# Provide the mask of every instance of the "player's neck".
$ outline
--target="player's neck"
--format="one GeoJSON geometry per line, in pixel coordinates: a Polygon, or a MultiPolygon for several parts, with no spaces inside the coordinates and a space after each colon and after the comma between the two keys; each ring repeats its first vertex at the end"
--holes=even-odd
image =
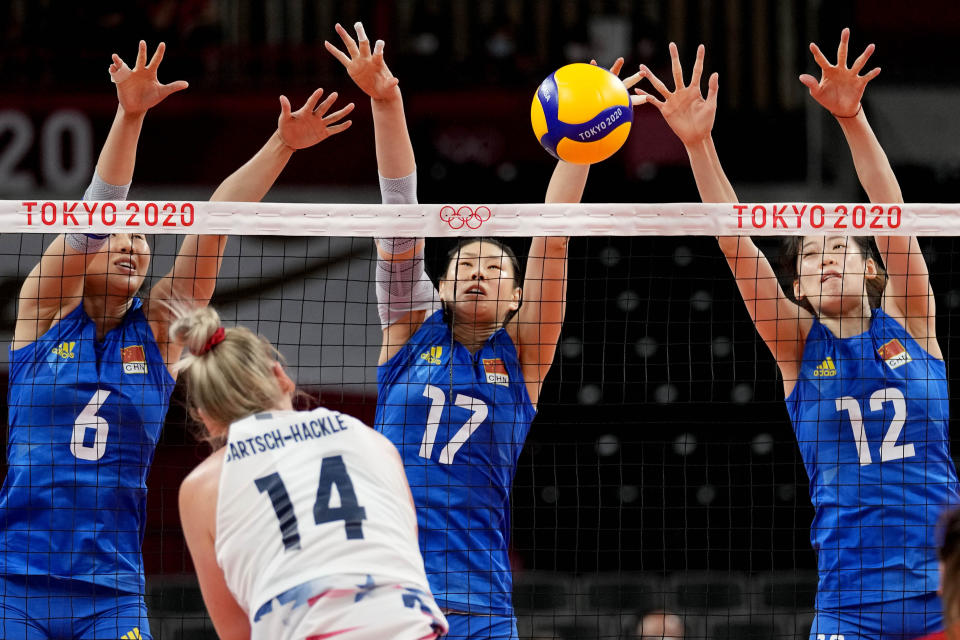
{"type": "Polygon", "coordinates": [[[133,302],[132,298],[123,296],[101,295],[84,295],[83,300],[84,311],[94,322],[97,328],[97,340],[102,340],[107,333],[120,324],[133,302]]]}
{"type": "Polygon", "coordinates": [[[483,323],[468,323],[458,322],[453,318],[451,329],[454,339],[461,344],[471,353],[475,353],[480,350],[492,334],[498,330],[500,326],[497,322],[483,323]]]}
{"type": "Polygon", "coordinates": [[[271,410],[276,411],[293,411],[292,399],[290,395],[284,394],[281,399],[277,401],[271,409],[271,410]]]}
{"type": "Polygon", "coordinates": [[[819,318],[821,323],[837,338],[844,339],[859,335],[869,330],[872,317],[872,310],[868,300],[865,295],[861,303],[843,311],[836,315],[823,315],[819,318]]]}

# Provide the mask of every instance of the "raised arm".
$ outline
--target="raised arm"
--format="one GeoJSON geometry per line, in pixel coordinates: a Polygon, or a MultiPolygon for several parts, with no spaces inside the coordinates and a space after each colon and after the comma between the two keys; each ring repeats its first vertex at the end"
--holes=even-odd
{"type": "MultiPolygon", "coordinates": [[[[534,237],[529,251],[523,285],[523,303],[518,313],[508,326],[520,351],[520,360],[531,401],[536,405],[542,384],[553,362],[565,313],[568,262],[568,237],[534,237]]],[[[545,203],[580,203],[584,192],[590,165],[573,164],[559,161],[548,185],[545,203]]],[[[640,79],[641,74],[637,73],[622,80],[629,91],[640,79]]],[[[618,57],[609,70],[617,76],[622,69],[624,59],[618,57]]],[[[631,98],[632,105],[642,104],[646,98],[638,95],[631,98]]]]}
{"type": "MultiPolygon", "coordinates": [[[[384,61],[384,42],[378,39],[372,49],[363,25],[358,21],[354,26],[357,37],[356,41],[339,23],[335,27],[346,51],[341,50],[326,40],[325,47],[344,67],[357,86],[370,97],[381,195],[383,204],[417,204],[416,166],[414,153],[407,126],[399,83],[384,61]]],[[[384,363],[400,350],[423,322],[429,312],[437,308],[439,303],[435,289],[424,269],[424,238],[405,238],[377,237],[376,290],[383,337],[379,363],[384,363]]]]}
{"type": "MultiPolygon", "coordinates": [[[[841,33],[836,65],[830,63],[815,43],[810,43],[810,49],[821,72],[820,81],[805,73],[799,79],[810,91],[811,96],[837,119],[849,146],[860,182],[871,202],[888,203],[903,203],[901,189],[887,157],[873,131],[862,106],[862,98],[868,83],[880,74],[880,68],[875,68],[864,74],[859,75],[876,48],[871,44],[847,67],[850,31],[846,28],[841,33]]],[[[935,301],[929,279],[929,272],[915,236],[878,236],[876,241],[889,277],[883,301],[884,310],[903,321],[909,332],[934,356],[943,357],[936,339],[935,301]]]]}
{"type": "Polygon", "coordinates": [[[119,104],[115,118],[98,160],[96,171],[100,179],[109,185],[124,187],[131,182],[134,170],[137,145],[143,121],[147,110],[156,105],[171,94],[187,88],[189,84],[183,80],[167,84],[160,84],[157,73],[165,52],[165,43],[160,43],[151,59],[147,63],[147,44],[140,40],[136,61],[132,70],[117,54],[113,54],[109,70],[112,80],[116,85],[119,104]]]}
{"type": "Polygon", "coordinates": [[[415,172],[416,167],[414,153],[405,118],[403,103],[398,81],[384,61],[384,40],[377,40],[372,49],[362,23],[358,22],[354,25],[357,36],[356,42],[339,23],[334,26],[343,43],[346,53],[326,40],[325,47],[343,65],[354,82],[370,98],[375,134],[375,142],[378,170],[381,176],[388,179],[402,178],[415,172]]]}
{"type": "MultiPolygon", "coordinates": [[[[532,403],[536,406],[543,382],[553,363],[565,313],[568,270],[568,237],[534,237],[528,255],[523,283],[523,303],[508,327],[518,348],[520,363],[532,403]]],[[[559,161],[552,175],[547,191],[545,203],[580,203],[590,166],[559,161]]]]}
{"type": "Polygon", "coordinates": [[[867,84],[880,73],[880,68],[875,68],[863,75],[859,75],[875,50],[874,44],[869,44],[849,68],[847,64],[850,31],[845,28],[842,32],[837,54],[837,63],[832,65],[814,42],[809,45],[816,63],[821,69],[820,81],[808,74],[801,74],[799,80],[809,89],[811,97],[836,118],[848,141],[859,179],[871,202],[903,202],[899,185],[886,156],[868,123],[861,103],[867,84]]]}
{"type": "MultiPolygon", "coordinates": [[[[641,66],[641,73],[661,95],[662,99],[636,90],[661,112],[667,123],[684,144],[690,159],[698,189],[704,202],[737,202],[737,197],[721,166],[712,138],[712,129],[715,121],[718,89],[718,74],[713,73],[708,80],[709,91],[706,100],[702,96],[700,85],[706,49],[700,44],[689,85],[685,85],[677,47],[671,42],[670,49],[675,90],[671,91],[646,66],[641,66]]],[[[718,242],[734,275],[743,299],[759,333],[776,359],[790,390],[796,377],[806,333],[812,323],[812,316],[786,297],[768,260],[749,237],[718,237],[718,242]]]]}
{"type": "MultiPolygon", "coordinates": [[[[187,82],[179,81],[165,85],[158,82],[157,72],[166,47],[161,42],[148,65],[146,42],[140,41],[134,69],[130,69],[116,53],[108,70],[117,90],[118,109],[99,157],[92,181],[83,197],[88,200],[121,200],[126,198],[134,170],[138,140],[146,112],[171,94],[187,87],[187,82]]],[[[20,290],[17,319],[12,347],[16,349],[30,344],[81,302],[87,265],[105,243],[107,235],[72,233],[58,236],[47,248],[39,261],[26,278],[20,290]]]]}
{"type": "Polygon", "coordinates": [[[211,197],[211,201],[258,202],[265,196],[289,161],[295,151],[311,147],[333,135],[347,130],[352,124],[351,120],[341,121],[355,109],[352,102],[329,114],[339,94],[335,91],[320,103],[324,90],[318,87],[301,108],[294,112],[286,96],[280,96],[281,113],[278,119],[278,128],[261,149],[247,162],[222,182],[211,197]]]}
{"type": "MultiPolygon", "coordinates": [[[[278,129],[252,158],[221,183],[212,196],[211,201],[259,201],[265,196],[296,150],[307,148],[350,127],[351,120],[340,121],[353,110],[353,103],[328,114],[338,96],[335,91],[321,103],[322,89],[317,89],[299,110],[293,113],[286,97],[280,96],[281,114],[278,120],[278,129]]],[[[151,291],[150,299],[202,306],[208,304],[214,291],[227,239],[226,235],[187,235],[184,240],[171,271],[160,280],[151,291]]],[[[172,308],[167,304],[150,304],[148,316],[162,349],[166,345],[166,361],[169,365],[179,359],[180,347],[165,339],[172,308]]]]}

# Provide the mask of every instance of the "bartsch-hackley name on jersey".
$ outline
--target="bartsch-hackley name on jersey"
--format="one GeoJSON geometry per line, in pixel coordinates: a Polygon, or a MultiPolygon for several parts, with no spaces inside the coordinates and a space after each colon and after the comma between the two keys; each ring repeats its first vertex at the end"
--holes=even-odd
{"type": "Polygon", "coordinates": [[[229,450],[225,462],[241,459],[271,450],[283,448],[289,444],[293,444],[330,436],[348,429],[348,424],[342,420],[341,414],[333,412],[315,419],[290,424],[246,439],[230,441],[227,446],[229,450]]]}

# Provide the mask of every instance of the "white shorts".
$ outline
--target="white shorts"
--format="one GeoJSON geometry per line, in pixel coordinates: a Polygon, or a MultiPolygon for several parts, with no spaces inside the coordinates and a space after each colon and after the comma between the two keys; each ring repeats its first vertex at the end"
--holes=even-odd
{"type": "Polygon", "coordinates": [[[315,579],[281,593],[258,608],[251,624],[251,640],[318,640],[324,638],[335,638],[339,640],[381,640],[388,638],[399,640],[432,640],[446,634],[449,626],[431,594],[418,588],[393,583],[375,584],[371,577],[358,575],[315,579]]]}

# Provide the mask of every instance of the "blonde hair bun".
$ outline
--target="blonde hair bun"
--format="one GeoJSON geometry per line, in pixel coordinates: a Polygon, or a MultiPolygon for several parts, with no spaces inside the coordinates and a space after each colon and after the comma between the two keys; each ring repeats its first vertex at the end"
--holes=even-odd
{"type": "Polygon", "coordinates": [[[185,347],[193,354],[197,355],[203,353],[206,346],[211,337],[221,326],[219,315],[213,307],[205,306],[188,312],[177,318],[170,327],[171,338],[177,343],[185,347]]]}

